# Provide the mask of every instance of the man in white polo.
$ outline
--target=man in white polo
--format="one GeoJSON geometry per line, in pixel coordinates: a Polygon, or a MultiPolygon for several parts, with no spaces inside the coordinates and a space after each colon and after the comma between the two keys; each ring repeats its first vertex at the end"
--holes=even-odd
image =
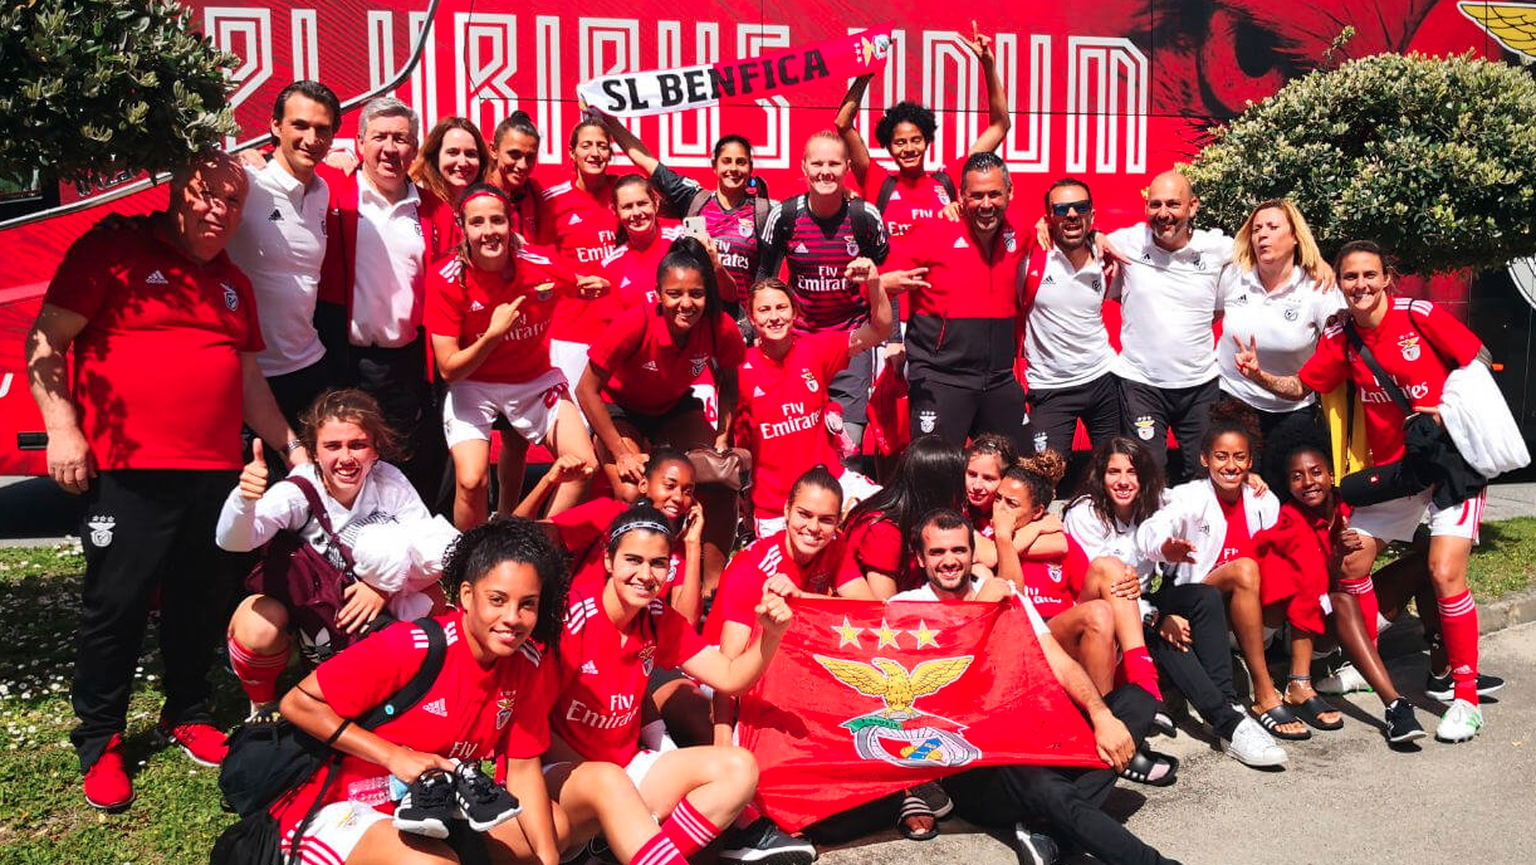
{"type": "Polygon", "coordinates": [[[227,248],[228,255],[252,282],[265,349],[256,360],[289,424],[298,429],[300,414],[334,379],[313,320],[326,248],[326,216],[329,192],[326,182],[316,175],[316,167],[330,150],[340,116],[339,100],[331,89],[317,82],[305,80],[291,83],[277,95],[270,128],[276,146],[265,168],[245,167],[249,188],[244,218],[227,248]]]}

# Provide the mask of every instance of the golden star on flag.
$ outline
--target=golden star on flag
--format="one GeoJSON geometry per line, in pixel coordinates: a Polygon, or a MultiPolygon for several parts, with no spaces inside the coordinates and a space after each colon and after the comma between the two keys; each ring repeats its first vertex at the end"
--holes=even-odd
{"type": "Polygon", "coordinates": [[[864,629],[851,625],[849,619],[845,616],[841,625],[830,626],[832,630],[839,635],[839,648],[852,645],[858,648],[862,648],[858,638],[864,629]]]}
{"type": "Polygon", "coordinates": [[[917,639],[917,648],[921,648],[927,644],[936,648],[939,647],[936,637],[939,632],[928,629],[924,620],[920,620],[919,629],[906,631],[917,639]]]}
{"type": "Polygon", "coordinates": [[[888,624],[884,618],[883,618],[879,629],[872,631],[878,638],[878,642],[877,649],[889,646],[895,648],[900,648],[897,639],[901,631],[892,629],[888,624]]]}

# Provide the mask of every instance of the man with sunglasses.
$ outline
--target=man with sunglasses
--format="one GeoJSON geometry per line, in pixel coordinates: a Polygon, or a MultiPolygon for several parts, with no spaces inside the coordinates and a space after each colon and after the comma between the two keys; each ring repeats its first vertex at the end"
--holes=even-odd
{"type": "Polygon", "coordinates": [[[1208,421],[1209,406],[1219,398],[1217,357],[1212,326],[1218,316],[1217,299],[1219,276],[1232,256],[1232,239],[1219,231],[1197,230],[1191,225],[1200,205],[1187,178],[1171,169],[1156,176],[1146,191],[1145,222],[1109,233],[1107,242],[1125,263],[1118,281],[1123,306],[1122,349],[1114,370],[1120,379],[1124,431],[1146,444],[1161,465],[1166,458],[1168,433],[1170,429],[1180,447],[1180,460],[1169,468],[1169,483],[1180,483],[1200,471],[1197,451],[1208,421]]]}
{"type": "Polygon", "coordinates": [[[959,221],[927,220],[918,222],[891,254],[882,282],[888,292],[910,291],[911,315],[905,334],[911,427],[914,436],[935,434],[959,448],[969,438],[988,432],[1006,435],[1020,448],[1024,440],[1023,392],[1013,370],[1016,347],[1015,325],[1019,314],[1018,268],[1029,252],[1028,238],[1017,234],[1005,215],[1013,188],[1004,162],[989,151],[972,154],[964,164],[961,179],[959,221]]]}
{"type": "Polygon", "coordinates": [[[1069,454],[1078,421],[1082,421],[1093,444],[1120,432],[1122,423],[1119,382],[1112,371],[1117,357],[1110,343],[1101,310],[1110,286],[1091,240],[1094,233],[1092,196],[1088,184],[1074,178],[1061,178],[1046,191],[1045,201],[1052,248],[1044,254],[1043,265],[1032,257],[1030,271],[1020,277],[1029,301],[1022,347],[1026,365],[1029,438],[1035,452],[1051,449],[1062,454],[1069,454]]]}

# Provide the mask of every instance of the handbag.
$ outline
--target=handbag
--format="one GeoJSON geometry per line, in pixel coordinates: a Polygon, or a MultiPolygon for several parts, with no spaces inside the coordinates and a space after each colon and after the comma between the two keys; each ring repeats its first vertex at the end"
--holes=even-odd
{"type": "Polygon", "coordinates": [[[1366,506],[1417,494],[1437,484],[1435,504],[1444,507],[1474,496],[1487,482],[1470,467],[1457,449],[1448,432],[1431,416],[1414,411],[1405,394],[1363,342],[1352,320],[1345,322],[1344,329],[1347,338],[1385,392],[1404,415],[1404,456],[1397,461],[1378,465],[1346,475],[1339,483],[1340,495],[1352,506],[1366,506]]]}
{"type": "MultiPolygon", "coordinates": [[[[285,719],[273,721],[246,721],[227,737],[228,752],[220,767],[219,785],[227,807],[243,818],[222,833],[211,854],[210,865],[262,865],[282,861],[281,852],[273,843],[274,858],[265,858],[265,845],[277,840],[277,823],[269,814],[272,805],[329,764],[327,773],[314,802],[294,833],[295,852],[305,829],[318,811],[341,763],[341,755],[334,751],[333,744],[353,722],[346,719],[324,743],[302,731],[285,719]],[[270,837],[264,830],[270,824],[270,837]]],[[[355,723],[370,731],[403,714],[423,699],[443,670],[447,647],[446,635],[440,623],[429,617],[414,622],[427,635],[427,654],[417,672],[392,696],[355,723]]]]}
{"type": "Polygon", "coordinates": [[[296,485],[305,496],[311,517],[317,520],[343,564],[340,568],[312,546],[296,531],[282,530],[266,545],[261,559],[247,576],[245,584],[248,591],[269,596],[283,603],[298,634],[301,652],[310,662],[318,665],[363,635],[347,633],[336,626],[337,615],[346,604],[345,589],[357,580],[352,552],[334,531],[325,507],[315,487],[304,477],[291,476],[282,481],[296,485]]]}
{"type": "Polygon", "coordinates": [[[740,493],[749,488],[752,464],[750,452],[743,448],[736,447],[719,450],[707,447],[695,447],[686,452],[694,468],[695,484],[702,485],[711,484],[721,486],[735,493],[740,493]]]}

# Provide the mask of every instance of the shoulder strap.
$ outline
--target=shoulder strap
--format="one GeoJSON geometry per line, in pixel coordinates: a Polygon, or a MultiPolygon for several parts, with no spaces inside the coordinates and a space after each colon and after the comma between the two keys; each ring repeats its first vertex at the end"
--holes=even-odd
{"type": "Polygon", "coordinates": [[[428,639],[428,651],[419,670],[402,688],[382,704],[372,710],[358,722],[359,726],[370,730],[398,717],[416,705],[428,692],[439,676],[444,666],[447,646],[446,635],[440,623],[429,617],[424,617],[412,623],[424,631],[428,639]]]}
{"type": "Polygon", "coordinates": [[[880,217],[872,216],[866,206],[867,202],[861,199],[853,199],[846,204],[850,209],[850,220],[856,242],[862,255],[872,256],[871,248],[882,227],[880,217]]]}
{"type": "Polygon", "coordinates": [[[1022,265],[1025,269],[1020,285],[1021,294],[1020,301],[1020,310],[1023,314],[1031,307],[1039,290],[1043,277],[1043,272],[1047,263],[1048,250],[1032,242],[1030,254],[1024,261],[1022,265]]]}
{"type": "Polygon", "coordinates": [[[1360,355],[1380,385],[1405,416],[1411,416],[1414,412],[1408,400],[1391,376],[1387,374],[1368,347],[1365,346],[1355,327],[1353,319],[1344,322],[1344,331],[1350,343],[1360,355]]]}
{"type": "Polygon", "coordinates": [[[875,201],[876,208],[882,212],[884,211],[894,193],[897,180],[896,175],[888,173],[882,182],[875,201]]]}
{"type": "Polygon", "coordinates": [[[694,193],[690,200],[685,213],[685,217],[691,217],[698,216],[713,194],[711,191],[701,188],[694,193]]]}
{"type": "MultiPolygon", "coordinates": [[[[806,199],[805,193],[783,200],[778,220],[776,233],[782,237],[781,243],[787,247],[788,242],[792,239],[799,212],[805,205],[806,199]]],[[[773,242],[776,238],[769,240],[773,242]]]]}
{"type": "Polygon", "coordinates": [[[759,196],[752,196],[753,206],[754,234],[760,238],[764,226],[771,211],[772,203],[769,199],[759,196]]]}
{"type": "Polygon", "coordinates": [[[319,524],[331,542],[340,553],[347,567],[349,576],[356,566],[350,547],[341,539],[332,526],[327,510],[314,485],[305,478],[290,474],[284,480],[298,487],[305,496],[311,515],[319,524]]]}

